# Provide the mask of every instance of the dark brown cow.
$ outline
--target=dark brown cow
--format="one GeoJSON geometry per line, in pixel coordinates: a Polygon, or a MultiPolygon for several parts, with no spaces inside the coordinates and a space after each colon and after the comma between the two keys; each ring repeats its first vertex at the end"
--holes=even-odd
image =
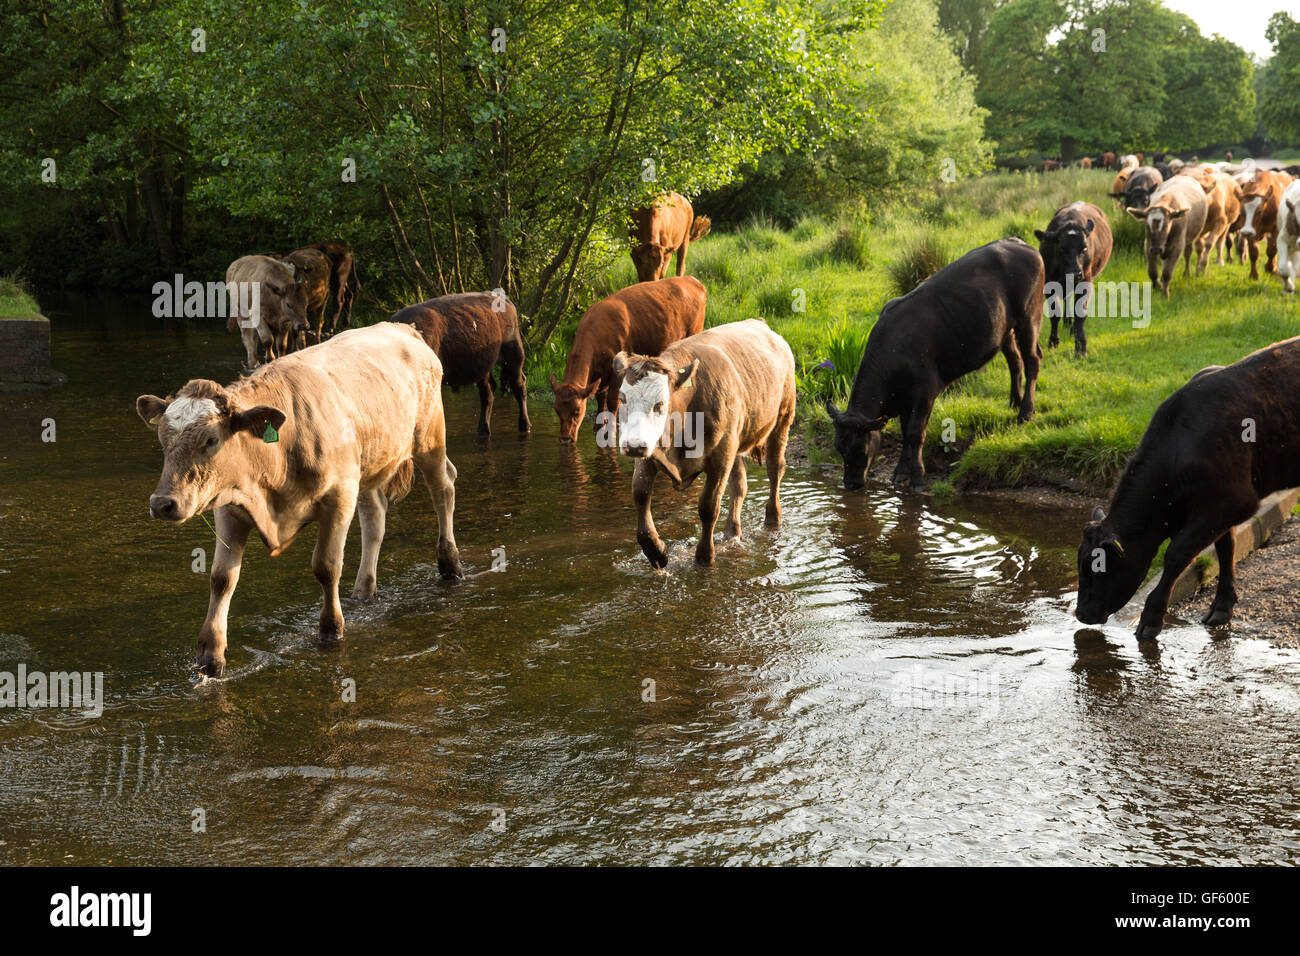
{"type": "Polygon", "coordinates": [[[1101,153],[1101,160],[1100,164],[1102,168],[1107,170],[1114,169],[1116,165],[1116,153],[1109,151],[1101,153]]]}
{"type": "Polygon", "coordinates": [[[690,243],[704,237],[709,231],[711,223],[708,217],[696,217],[689,200],[675,192],[661,198],[651,207],[634,210],[629,234],[632,242],[631,256],[640,282],[664,278],[673,251],[677,253],[676,276],[684,276],[685,260],[690,243]]]}
{"type": "Polygon", "coordinates": [[[331,295],[335,303],[335,311],[331,325],[331,333],[337,330],[340,319],[346,309],[347,315],[343,322],[345,326],[350,325],[355,298],[361,287],[356,275],[354,253],[341,241],[330,240],[312,244],[309,248],[314,248],[328,256],[332,265],[330,280],[331,295]]]}
{"type": "Polygon", "coordinates": [[[478,434],[489,435],[495,388],[492,369],[500,364],[502,388],[513,394],[519,406],[518,431],[527,432],[531,427],[526,406],[526,378],[523,370],[525,355],[515,306],[507,298],[489,293],[466,293],[441,297],[401,309],[389,321],[414,325],[442,362],[444,384],[455,390],[470,384],[477,385],[481,407],[478,434]]]}
{"type": "Polygon", "coordinates": [[[638,543],[654,568],[663,569],[668,556],[651,517],[650,498],[657,475],[663,471],[678,489],[688,486],[700,473],[706,476],[699,503],[701,534],[694,557],[698,565],[712,565],[714,558],[713,531],[719,516],[723,486],[729,490],[730,508],[724,534],[726,540],[741,536],[741,511],[748,485],[743,455],[766,461],[769,485],[765,524],[780,525],[779,487],[785,468],[785,449],[796,406],[795,363],[790,347],[759,318],[722,325],[682,339],[657,356],[618,354],[612,364],[623,396],[619,450],[637,460],[632,486],[638,515],[638,543]]]}
{"type": "Polygon", "coordinates": [[[1045,291],[1051,324],[1049,347],[1058,346],[1058,324],[1063,316],[1075,340],[1075,353],[1082,357],[1087,355],[1085,322],[1092,299],[1092,283],[1107,265],[1112,249],[1112,235],[1106,218],[1099,208],[1089,203],[1075,202],[1059,208],[1045,230],[1035,230],[1045,268],[1045,291]]]}
{"type": "Polygon", "coordinates": [[[900,418],[903,446],[893,479],[895,486],[920,486],[924,476],[922,449],[929,417],[937,395],[951,382],[982,367],[1001,350],[1010,370],[1010,403],[1024,423],[1033,417],[1041,352],[1038,342],[1043,310],[1044,264],[1038,252],[1019,239],[1003,239],[981,246],[940,270],[907,295],[888,301],[871,331],[845,412],[826,403],[835,428],[834,446],[844,461],[844,486],[850,489],[860,488],[881,446],[881,431],[890,418],[900,418]],[[1025,373],[1025,390],[1021,392],[1021,373],[1025,373]]]}
{"type": "Polygon", "coordinates": [[[1100,624],[1123,607],[1141,585],[1161,543],[1168,539],[1162,575],[1145,602],[1136,632],[1139,640],[1152,639],[1161,631],[1173,584],[1203,549],[1214,544],[1220,567],[1218,588],[1203,624],[1226,625],[1238,598],[1234,585],[1234,527],[1254,515],[1262,496],[1300,484],[1300,417],[1296,415],[1294,397],[1300,389],[1300,338],[1292,338],[1258,351],[1228,367],[1215,366],[1201,370],[1157,409],[1137,450],[1122,473],[1107,510],[1096,509],[1078,550],[1079,588],[1076,618],[1086,624],[1100,624]]]}
{"type": "Polygon", "coordinates": [[[575,442],[588,399],[596,394],[598,415],[593,425],[599,434],[604,423],[613,422],[619,405],[619,385],[612,371],[613,357],[620,351],[657,355],[677,340],[699,332],[703,329],[707,293],[703,284],[692,276],[681,276],[634,284],[592,305],[581,318],[567,361],[563,383],[552,373],[549,384],[555,395],[555,408],[560,420],[560,441],[575,442]]]}
{"type": "Polygon", "coordinates": [[[1251,181],[1237,187],[1236,194],[1241,204],[1241,223],[1239,234],[1249,251],[1252,279],[1259,279],[1257,263],[1259,255],[1259,243],[1261,238],[1266,238],[1266,272],[1275,272],[1277,263],[1279,211],[1283,194],[1293,179],[1285,172],[1259,170],[1251,181]]]}
{"type": "Polygon", "coordinates": [[[306,294],[307,329],[299,334],[298,348],[304,348],[309,334],[316,344],[322,341],[325,310],[330,298],[330,282],[333,265],[328,256],[315,247],[305,247],[289,252],[283,260],[293,268],[295,278],[306,294]]]}
{"type": "Polygon", "coordinates": [[[1113,188],[1109,195],[1119,201],[1121,207],[1145,208],[1149,201],[1151,195],[1164,181],[1166,177],[1155,167],[1139,167],[1135,169],[1127,170],[1116,177],[1117,187],[1113,183],[1113,188]]]}

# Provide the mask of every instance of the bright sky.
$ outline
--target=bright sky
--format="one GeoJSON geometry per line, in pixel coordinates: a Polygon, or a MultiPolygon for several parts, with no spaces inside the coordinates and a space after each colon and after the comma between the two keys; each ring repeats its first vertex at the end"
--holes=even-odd
{"type": "Polygon", "coordinates": [[[1202,34],[1207,37],[1217,33],[1240,46],[1250,54],[1265,58],[1271,55],[1271,46],[1265,36],[1265,29],[1270,16],[1278,10],[1285,10],[1296,16],[1296,0],[1163,0],[1165,6],[1189,16],[1198,24],[1202,34]]]}

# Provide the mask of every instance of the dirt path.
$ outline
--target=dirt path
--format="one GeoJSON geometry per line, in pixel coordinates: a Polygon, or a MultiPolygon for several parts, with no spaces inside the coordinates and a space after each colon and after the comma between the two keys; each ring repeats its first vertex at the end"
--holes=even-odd
{"type": "MultiPolygon", "coordinates": [[[[1239,602],[1234,612],[1231,630],[1234,635],[1269,639],[1280,646],[1300,648],[1300,519],[1292,516],[1272,534],[1264,546],[1237,563],[1237,588],[1239,602]]],[[[1204,590],[1171,610],[1187,620],[1199,620],[1208,608],[1212,597],[1212,589],[1204,590]]]]}

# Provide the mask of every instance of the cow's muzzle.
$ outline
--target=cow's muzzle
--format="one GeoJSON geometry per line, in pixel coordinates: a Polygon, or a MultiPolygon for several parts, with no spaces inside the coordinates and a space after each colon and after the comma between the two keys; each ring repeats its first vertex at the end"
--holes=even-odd
{"type": "Polygon", "coordinates": [[[635,458],[645,458],[649,453],[649,446],[643,441],[632,439],[620,442],[620,450],[624,455],[635,458]]]}
{"type": "Polygon", "coordinates": [[[150,497],[149,503],[151,516],[160,520],[176,522],[181,520],[180,507],[175,499],[168,496],[155,494],[150,497]]]}

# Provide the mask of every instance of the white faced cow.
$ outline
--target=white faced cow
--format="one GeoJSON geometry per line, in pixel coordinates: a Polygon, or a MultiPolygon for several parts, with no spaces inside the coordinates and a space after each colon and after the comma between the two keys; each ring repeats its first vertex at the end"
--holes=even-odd
{"type": "Polygon", "coordinates": [[[176,525],[213,508],[217,541],[211,576],[209,609],[199,636],[197,664],[205,674],[218,675],[224,669],[228,611],[249,533],[256,530],[273,557],[283,553],[307,524],[316,521],[320,526],[311,566],[325,594],[318,628],[323,639],[340,638],[344,625],[338,591],[346,536],[356,509],[361,513],[362,553],[353,596],[367,601],[375,595],[378,558],[389,501],[405,495],[417,466],[429,487],[439,522],[438,567],[443,577],[463,576],[453,532],[455,468],[446,456],[440,361],[412,326],[387,323],[340,334],[324,343],[279,359],[227,387],[205,380],[192,380],[168,400],[145,394],[137,400],[137,413],[157,432],[164,454],[163,472],[149,503],[152,516],[176,525]]]}
{"type": "Polygon", "coordinates": [[[694,560],[710,566],[714,559],[713,531],[719,515],[723,485],[729,488],[730,510],[724,533],[728,539],[741,536],[740,511],[747,489],[744,454],[766,461],[769,484],[766,524],[776,526],[782,517],[778,491],[785,468],[784,453],[795,409],[795,363],[789,345],[761,320],[752,319],[708,329],[678,341],[657,357],[616,354],[612,370],[620,388],[619,446],[622,453],[638,459],[632,484],[638,515],[638,543],[655,569],[666,567],[668,557],[650,514],[650,496],[658,473],[663,471],[677,488],[687,487],[700,473],[706,476],[699,503],[701,534],[694,560]]]}

